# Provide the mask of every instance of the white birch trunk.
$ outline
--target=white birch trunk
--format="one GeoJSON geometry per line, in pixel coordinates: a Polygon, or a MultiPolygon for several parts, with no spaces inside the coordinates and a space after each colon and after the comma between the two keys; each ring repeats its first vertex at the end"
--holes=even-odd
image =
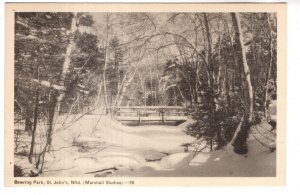
{"type": "MultiPolygon", "coordinates": [[[[71,31],[72,37],[71,35],[70,41],[67,47],[65,56],[65,60],[63,64],[62,72],[60,82],[60,86],[64,86],[65,78],[66,80],[66,75],[69,69],[71,61],[71,55],[74,45],[75,45],[74,40],[74,34],[77,29],[76,22],[77,13],[75,12],[74,11],[74,16],[72,19],[71,27],[71,31]]],[[[57,99],[57,106],[56,115],[58,115],[60,111],[61,103],[65,95],[65,93],[66,92],[62,91],[61,92],[57,99]]]]}
{"type": "Polygon", "coordinates": [[[241,128],[234,137],[233,141],[234,151],[239,154],[245,154],[248,152],[247,143],[247,139],[250,131],[252,119],[253,111],[253,91],[251,82],[250,73],[249,67],[247,63],[245,45],[244,47],[241,25],[239,15],[238,13],[231,13],[232,20],[233,24],[233,27],[235,31],[235,40],[236,44],[235,48],[235,52],[239,54],[239,59],[237,64],[240,70],[239,74],[241,75],[242,81],[242,88],[243,88],[242,92],[241,97],[244,101],[243,110],[243,114],[244,112],[241,128]]]}
{"type": "Polygon", "coordinates": [[[133,73],[130,77],[124,84],[120,93],[120,98],[119,96],[117,105],[120,106],[123,100],[124,95],[126,92],[128,86],[129,86],[133,79],[136,73],[137,69],[137,67],[136,67],[133,73]]]}
{"type": "MultiPolygon", "coordinates": [[[[62,101],[65,95],[65,90],[60,90],[59,94],[53,93],[55,94],[50,95],[49,99],[52,105],[49,107],[48,126],[47,135],[47,139],[44,147],[42,151],[39,155],[38,157],[37,166],[41,166],[40,170],[42,170],[44,159],[45,152],[50,150],[52,143],[52,136],[54,133],[55,123],[58,118],[62,101]],[[39,164],[42,163],[41,165],[39,164]]],[[[59,85],[60,87],[64,87],[64,83],[66,78],[66,75],[69,69],[71,61],[71,55],[74,45],[75,45],[74,40],[74,34],[77,28],[76,23],[76,21],[77,13],[73,13],[74,15],[71,22],[71,36],[70,41],[67,47],[65,56],[65,60],[63,64],[61,76],[59,85]]]]}
{"type": "Polygon", "coordinates": [[[253,110],[253,91],[250,74],[250,70],[247,62],[246,55],[246,50],[243,42],[243,38],[240,20],[239,15],[238,13],[233,13],[232,17],[234,17],[236,21],[236,25],[234,25],[235,30],[238,37],[242,54],[242,67],[243,73],[242,73],[245,78],[246,84],[245,82],[244,87],[246,87],[244,92],[245,96],[245,101],[248,104],[246,108],[249,115],[249,122],[253,121],[252,120],[253,110]]]}

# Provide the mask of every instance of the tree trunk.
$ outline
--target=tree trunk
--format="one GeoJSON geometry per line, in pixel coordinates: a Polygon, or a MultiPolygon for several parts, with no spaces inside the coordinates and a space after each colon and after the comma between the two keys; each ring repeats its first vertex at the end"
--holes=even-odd
{"type": "Polygon", "coordinates": [[[30,135],[32,134],[32,126],[33,124],[31,120],[30,111],[27,111],[26,115],[25,124],[25,131],[29,133],[27,134],[30,135]]]}
{"type": "Polygon", "coordinates": [[[54,106],[58,104],[59,95],[58,92],[54,91],[56,92],[51,92],[54,94],[50,94],[50,104],[48,114],[48,126],[47,135],[47,140],[45,146],[46,149],[48,147],[47,151],[50,151],[51,146],[52,142],[52,138],[54,127],[54,122],[57,116],[57,108],[58,107],[54,106]]]}
{"type": "MultiPolygon", "coordinates": [[[[66,50],[65,59],[63,65],[60,81],[60,86],[64,86],[65,81],[67,73],[69,69],[71,61],[71,55],[74,45],[75,45],[74,40],[74,35],[77,28],[76,23],[76,21],[77,13],[73,13],[74,15],[72,19],[71,28],[71,34],[70,41],[68,45],[66,50]]],[[[66,94],[62,91],[59,95],[57,99],[57,109],[55,114],[56,116],[54,117],[57,117],[60,111],[61,103],[65,95],[66,94]]]]}
{"type": "Polygon", "coordinates": [[[106,110],[106,114],[108,114],[109,105],[108,100],[107,88],[106,79],[106,72],[108,60],[108,45],[109,39],[108,41],[109,23],[109,17],[107,12],[106,19],[106,36],[105,53],[105,58],[103,72],[102,76],[103,82],[104,95],[105,101],[106,110]]]}
{"type": "Polygon", "coordinates": [[[209,128],[212,132],[211,136],[211,151],[212,149],[213,139],[216,135],[218,143],[217,142],[218,146],[222,145],[223,143],[221,136],[221,129],[219,125],[215,125],[213,124],[217,121],[216,118],[216,112],[218,111],[219,107],[218,98],[215,92],[218,91],[219,87],[214,87],[219,85],[220,84],[215,82],[219,82],[219,80],[215,78],[215,72],[216,72],[214,64],[212,62],[212,44],[211,35],[208,18],[205,12],[204,15],[204,22],[206,34],[207,44],[207,51],[206,58],[208,77],[208,84],[207,99],[207,103],[209,107],[208,115],[209,121],[209,128]]]}
{"type": "Polygon", "coordinates": [[[214,67],[212,63],[211,65],[212,55],[212,43],[210,30],[209,23],[207,16],[207,14],[205,13],[203,14],[204,18],[204,22],[206,35],[207,44],[206,49],[207,47],[206,62],[210,72],[211,76],[214,74],[211,74],[211,73],[214,69],[214,67]]]}
{"type": "MultiPolygon", "coordinates": [[[[61,103],[65,95],[65,91],[55,91],[51,93],[55,93],[54,94],[50,94],[50,99],[49,112],[47,136],[47,140],[46,144],[50,145],[48,146],[48,152],[52,143],[52,136],[54,127],[54,123],[57,118],[58,118],[61,107],[61,103]]],[[[71,56],[74,45],[75,47],[74,39],[74,35],[77,29],[76,21],[77,15],[77,14],[75,11],[71,24],[71,34],[70,41],[67,47],[61,75],[60,82],[60,86],[64,86],[64,85],[66,78],[67,73],[68,73],[71,61],[71,56]]]]}
{"type": "Polygon", "coordinates": [[[244,119],[241,126],[241,130],[238,132],[236,137],[233,143],[234,151],[239,154],[244,154],[248,152],[247,145],[247,140],[249,133],[251,125],[253,112],[253,93],[250,75],[249,67],[247,63],[246,54],[245,48],[243,42],[243,38],[240,20],[238,13],[231,13],[232,22],[235,33],[235,51],[238,55],[238,64],[242,80],[242,95],[241,99],[244,99],[243,110],[244,119]]]}
{"type": "Polygon", "coordinates": [[[214,77],[213,78],[214,72],[214,67],[212,63],[211,64],[212,54],[212,44],[209,25],[208,19],[206,13],[204,13],[204,22],[206,34],[207,44],[207,48],[206,61],[208,69],[209,81],[209,86],[212,87],[213,87],[214,77]]]}
{"type": "Polygon", "coordinates": [[[36,90],[35,100],[36,98],[35,104],[33,124],[32,132],[31,136],[31,140],[30,149],[28,157],[29,162],[32,163],[32,159],[35,145],[35,139],[37,126],[38,116],[38,112],[39,96],[39,89],[36,90]]]}
{"type": "Polygon", "coordinates": [[[229,93],[230,89],[229,83],[228,80],[228,72],[227,63],[225,63],[225,68],[224,66],[225,72],[225,78],[224,76],[225,82],[225,94],[227,103],[229,108],[231,108],[231,98],[229,93]]]}
{"type": "MultiPolygon", "coordinates": [[[[28,157],[29,162],[32,163],[32,159],[35,145],[35,139],[37,126],[38,120],[38,114],[39,98],[39,88],[36,89],[35,98],[35,107],[33,115],[34,119],[33,120],[33,126],[32,130],[31,139],[30,149],[28,157]]],[[[39,82],[40,76],[39,69],[39,65],[37,63],[36,78],[39,82]]]]}
{"type": "Polygon", "coordinates": [[[36,169],[39,169],[39,173],[42,173],[43,170],[45,153],[48,151],[49,153],[51,146],[52,142],[52,138],[54,126],[54,119],[57,112],[57,107],[56,107],[59,95],[59,92],[55,91],[52,91],[49,96],[48,121],[48,127],[46,135],[46,142],[42,148],[42,150],[39,154],[37,158],[37,161],[35,165],[36,169]]]}
{"type": "Polygon", "coordinates": [[[102,80],[99,84],[97,97],[95,101],[94,107],[97,108],[99,103],[100,95],[101,97],[102,85],[102,80]]]}
{"type": "Polygon", "coordinates": [[[216,79],[217,90],[218,94],[220,93],[221,89],[221,74],[222,70],[221,57],[221,42],[222,36],[220,30],[219,31],[219,39],[218,54],[218,62],[219,64],[218,71],[216,79]]]}
{"type": "Polygon", "coordinates": [[[122,102],[128,86],[129,86],[133,79],[136,73],[137,69],[137,67],[136,67],[132,75],[131,75],[127,81],[125,81],[125,82],[121,89],[119,98],[118,99],[117,106],[120,106],[122,102]]]}
{"type": "Polygon", "coordinates": [[[270,18],[267,14],[267,18],[270,34],[269,33],[270,38],[269,36],[270,47],[269,45],[270,49],[270,60],[269,64],[268,71],[265,84],[266,88],[265,94],[264,105],[264,111],[265,117],[267,117],[268,103],[268,96],[269,86],[268,82],[271,76],[272,71],[273,57],[273,51],[272,34],[272,29],[270,21],[270,18]]]}

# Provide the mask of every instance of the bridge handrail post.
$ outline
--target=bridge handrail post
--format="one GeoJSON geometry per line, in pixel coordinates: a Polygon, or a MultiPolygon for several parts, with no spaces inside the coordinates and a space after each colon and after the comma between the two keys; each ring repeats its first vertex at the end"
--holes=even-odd
{"type": "Polygon", "coordinates": [[[164,114],[165,110],[163,109],[161,109],[162,117],[162,123],[164,124],[165,123],[164,114]]]}
{"type": "Polygon", "coordinates": [[[138,110],[138,117],[139,119],[138,124],[139,126],[141,122],[141,118],[140,114],[141,112],[139,108],[138,110]]]}

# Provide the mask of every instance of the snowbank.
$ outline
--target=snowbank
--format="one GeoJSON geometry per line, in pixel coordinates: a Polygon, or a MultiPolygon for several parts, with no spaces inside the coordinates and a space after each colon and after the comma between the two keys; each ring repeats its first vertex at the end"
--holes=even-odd
{"type": "MultiPolygon", "coordinates": [[[[64,146],[66,147],[55,152],[53,156],[47,155],[48,168],[43,175],[46,176],[84,176],[88,177],[97,176],[136,176],[149,177],[153,176],[170,177],[193,177],[191,176],[200,177],[218,176],[222,177],[241,176],[276,176],[276,152],[272,152],[267,148],[264,147],[251,135],[248,141],[249,145],[249,151],[247,155],[239,155],[234,153],[231,146],[226,147],[221,150],[210,152],[203,152],[199,153],[194,156],[194,152],[183,152],[182,144],[194,142],[194,138],[189,136],[184,133],[185,127],[194,121],[190,120],[178,126],[143,126],[133,127],[125,126],[107,116],[100,117],[92,115],[84,117],[66,131],[61,132],[55,136],[57,148],[64,146]]],[[[258,136],[261,140],[263,137],[259,134],[252,134],[258,136]]],[[[268,128],[266,125],[261,127],[268,128]]]]}
{"type": "MultiPolygon", "coordinates": [[[[177,153],[163,158],[160,162],[155,164],[159,167],[155,169],[142,169],[134,171],[125,171],[117,172],[111,176],[125,176],[162,177],[272,177],[276,176],[276,151],[272,152],[256,140],[257,138],[262,140],[264,136],[257,134],[255,139],[251,132],[248,142],[249,152],[245,155],[239,155],[234,152],[232,146],[230,145],[221,150],[210,152],[202,152],[193,157],[193,153],[177,153]]],[[[264,128],[267,128],[265,123],[263,123],[264,128]]]]}

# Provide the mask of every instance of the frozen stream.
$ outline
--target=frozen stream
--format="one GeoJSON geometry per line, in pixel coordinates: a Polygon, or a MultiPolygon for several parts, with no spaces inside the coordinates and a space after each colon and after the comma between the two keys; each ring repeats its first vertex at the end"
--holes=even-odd
{"type": "MultiPolygon", "coordinates": [[[[116,171],[134,171],[140,169],[150,169],[159,170],[167,168],[166,163],[162,166],[161,162],[163,158],[176,153],[184,153],[182,144],[191,142],[195,139],[187,134],[183,131],[186,124],[182,124],[178,126],[152,125],[150,126],[125,126],[107,117],[102,118],[98,124],[95,124],[96,119],[91,116],[86,116],[80,120],[67,131],[60,133],[56,140],[56,145],[66,145],[68,142],[69,147],[56,151],[53,156],[48,155],[49,162],[52,161],[48,169],[44,171],[44,176],[106,176],[116,171]]],[[[180,156],[187,156],[189,153],[185,153],[180,156]]]]}

